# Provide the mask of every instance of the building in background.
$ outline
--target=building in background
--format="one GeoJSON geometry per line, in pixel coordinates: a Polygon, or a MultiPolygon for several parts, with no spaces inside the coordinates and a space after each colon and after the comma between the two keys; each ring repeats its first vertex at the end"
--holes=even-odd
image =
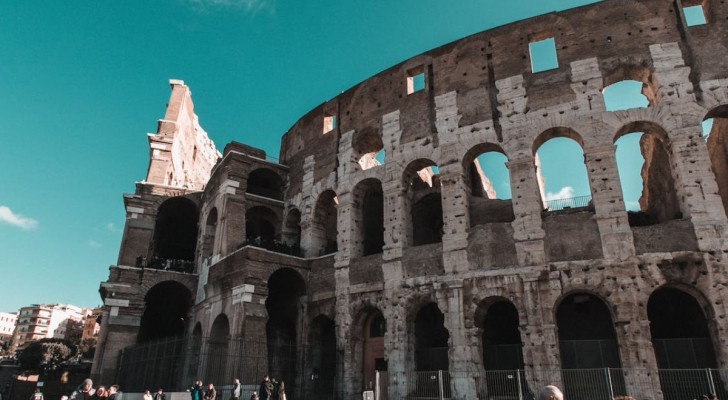
{"type": "Polygon", "coordinates": [[[20,309],[18,313],[16,328],[14,333],[12,347],[17,350],[25,348],[28,343],[34,341],[46,338],[66,339],[77,342],[81,339],[83,328],[83,322],[90,310],[72,305],[58,304],[35,304],[20,309]]]}
{"type": "Polygon", "coordinates": [[[6,350],[11,341],[15,330],[17,318],[17,313],[0,312],[0,355],[6,350]]]}

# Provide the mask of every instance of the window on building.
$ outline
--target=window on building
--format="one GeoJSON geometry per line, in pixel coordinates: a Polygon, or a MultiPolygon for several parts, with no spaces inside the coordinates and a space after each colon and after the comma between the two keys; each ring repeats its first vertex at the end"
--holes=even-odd
{"type": "Polygon", "coordinates": [[[689,27],[694,26],[705,25],[707,22],[705,15],[705,11],[702,5],[696,5],[694,6],[684,7],[683,12],[686,22],[689,27]]]}
{"type": "Polygon", "coordinates": [[[558,63],[554,38],[552,37],[546,39],[529,43],[529,51],[531,62],[531,68],[533,73],[545,71],[558,68],[559,67],[558,63]]]}
{"type": "Polygon", "coordinates": [[[330,114],[328,114],[324,116],[323,127],[323,134],[330,132],[336,128],[337,120],[336,115],[330,114]]]}
{"type": "Polygon", "coordinates": [[[407,94],[412,94],[420,91],[425,89],[426,85],[426,76],[424,66],[421,66],[414,68],[407,71],[407,94]]]}

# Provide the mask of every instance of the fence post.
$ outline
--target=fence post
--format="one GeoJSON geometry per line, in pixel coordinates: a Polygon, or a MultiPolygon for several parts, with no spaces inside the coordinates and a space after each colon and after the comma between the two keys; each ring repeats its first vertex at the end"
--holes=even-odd
{"type": "Polygon", "coordinates": [[[380,398],[380,372],[377,370],[375,370],[375,400],[379,400],[380,398]]]}
{"type": "Polygon", "coordinates": [[[607,385],[609,393],[609,399],[613,399],[614,398],[613,385],[612,387],[611,373],[609,368],[605,368],[605,377],[607,381],[607,385]]]}
{"type": "Polygon", "coordinates": [[[521,370],[516,370],[517,374],[518,393],[518,398],[519,400],[523,400],[522,386],[521,381],[521,370]]]}
{"type": "Polygon", "coordinates": [[[438,370],[438,380],[439,398],[440,400],[444,400],[444,394],[443,381],[443,377],[442,370],[438,370]]]}
{"type": "Polygon", "coordinates": [[[717,394],[714,384],[711,372],[711,371],[709,368],[705,370],[707,375],[708,384],[709,386],[710,394],[717,394]]]}

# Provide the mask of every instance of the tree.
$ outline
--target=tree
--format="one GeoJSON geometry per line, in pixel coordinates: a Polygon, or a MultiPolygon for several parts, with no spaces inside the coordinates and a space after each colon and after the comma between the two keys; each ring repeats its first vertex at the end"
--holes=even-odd
{"type": "Polygon", "coordinates": [[[76,355],[76,347],[65,340],[59,339],[42,339],[31,343],[20,353],[18,359],[19,363],[23,369],[32,371],[41,372],[42,370],[49,371],[57,369],[60,364],[76,355]]]}

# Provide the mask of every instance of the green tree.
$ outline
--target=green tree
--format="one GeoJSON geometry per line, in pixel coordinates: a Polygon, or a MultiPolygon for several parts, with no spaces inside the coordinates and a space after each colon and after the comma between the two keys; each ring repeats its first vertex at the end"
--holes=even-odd
{"type": "Polygon", "coordinates": [[[58,368],[60,364],[76,355],[76,347],[71,344],[67,341],[60,339],[42,339],[31,343],[20,353],[18,359],[19,363],[23,369],[36,372],[47,371],[52,371],[58,368]]]}

